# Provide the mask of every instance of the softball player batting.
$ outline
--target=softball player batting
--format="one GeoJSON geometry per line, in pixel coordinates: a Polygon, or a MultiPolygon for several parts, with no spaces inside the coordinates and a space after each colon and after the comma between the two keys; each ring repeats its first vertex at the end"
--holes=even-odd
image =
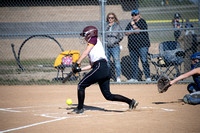
{"type": "Polygon", "coordinates": [[[95,83],[98,83],[102,93],[106,100],[124,102],[128,104],[130,110],[136,108],[136,107],[139,103],[133,99],[130,99],[121,95],[116,94],[112,94],[110,91],[110,71],[107,65],[107,60],[103,46],[101,42],[98,38],[98,30],[96,27],[92,26],[88,26],[83,29],[83,31],[80,35],[83,37],[87,44],[86,48],[82,54],[79,59],[73,67],[72,69],[74,73],[87,70],[92,69],[89,73],[86,74],[83,78],[78,84],[78,106],[70,113],[75,113],[79,114],[84,112],[84,107],[83,109],[84,104],[85,94],[85,89],[91,85],[95,83]],[[86,66],[87,67],[80,68],[80,65],[83,59],[87,57],[88,56],[89,57],[90,65],[86,66]]]}

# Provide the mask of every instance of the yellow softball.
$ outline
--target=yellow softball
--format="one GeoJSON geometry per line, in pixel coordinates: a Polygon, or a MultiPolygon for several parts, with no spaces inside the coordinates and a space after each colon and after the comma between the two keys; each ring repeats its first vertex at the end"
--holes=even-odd
{"type": "Polygon", "coordinates": [[[72,104],[72,100],[71,99],[67,99],[66,102],[69,106],[70,105],[72,104]]]}

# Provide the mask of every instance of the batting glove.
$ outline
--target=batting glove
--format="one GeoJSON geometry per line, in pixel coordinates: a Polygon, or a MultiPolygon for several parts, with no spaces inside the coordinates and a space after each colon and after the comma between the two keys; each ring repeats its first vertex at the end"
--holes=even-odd
{"type": "Polygon", "coordinates": [[[72,68],[73,73],[81,72],[80,64],[76,63],[75,64],[72,68]]]}

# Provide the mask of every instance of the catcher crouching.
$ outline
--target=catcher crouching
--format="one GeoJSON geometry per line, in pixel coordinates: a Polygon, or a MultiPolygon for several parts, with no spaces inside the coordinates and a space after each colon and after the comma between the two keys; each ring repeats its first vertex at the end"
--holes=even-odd
{"type": "Polygon", "coordinates": [[[175,83],[183,79],[187,78],[191,76],[193,77],[194,83],[190,83],[187,88],[187,89],[190,94],[185,95],[183,99],[184,102],[188,104],[194,104],[192,105],[200,104],[200,52],[198,53],[196,53],[191,56],[191,70],[188,72],[181,75],[173,80],[170,81],[167,77],[163,76],[159,78],[157,85],[159,94],[167,91],[169,87],[173,85],[175,83]]]}

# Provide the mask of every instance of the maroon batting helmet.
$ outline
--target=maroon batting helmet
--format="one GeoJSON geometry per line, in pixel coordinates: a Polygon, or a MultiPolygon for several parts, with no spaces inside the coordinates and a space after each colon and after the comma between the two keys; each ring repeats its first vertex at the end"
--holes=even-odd
{"type": "Polygon", "coordinates": [[[98,29],[96,27],[92,26],[88,26],[84,28],[82,34],[81,32],[80,36],[85,37],[86,41],[87,40],[91,37],[98,37],[98,29]]]}

